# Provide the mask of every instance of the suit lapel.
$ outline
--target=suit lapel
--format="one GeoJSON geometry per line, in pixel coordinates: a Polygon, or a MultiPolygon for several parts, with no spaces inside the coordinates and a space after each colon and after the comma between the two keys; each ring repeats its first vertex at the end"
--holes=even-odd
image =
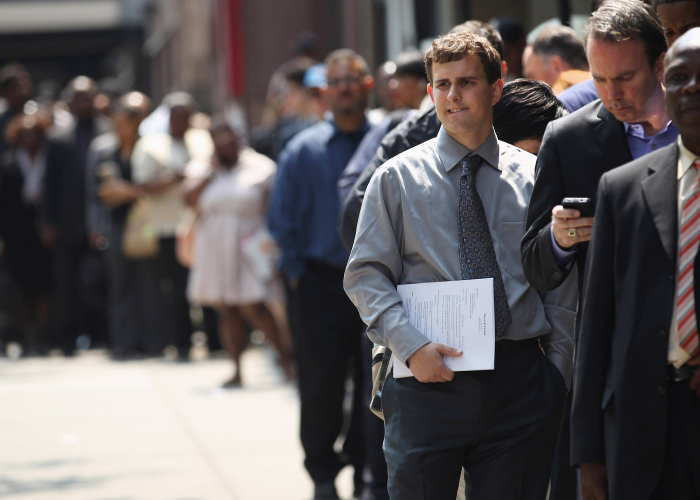
{"type": "Polygon", "coordinates": [[[633,159],[629,146],[626,139],[624,125],[615,118],[601,103],[597,117],[602,121],[594,129],[594,133],[603,152],[606,159],[606,166],[605,171],[618,166],[631,162],[633,159]]]}
{"type": "Polygon", "coordinates": [[[678,231],[677,173],[678,147],[669,148],[669,154],[658,159],[660,164],[649,166],[649,176],[642,183],[644,198],[651,213],[656,228],[659,234],[664,249],[670,261],[675,263],[677,258],[678,231]]]}

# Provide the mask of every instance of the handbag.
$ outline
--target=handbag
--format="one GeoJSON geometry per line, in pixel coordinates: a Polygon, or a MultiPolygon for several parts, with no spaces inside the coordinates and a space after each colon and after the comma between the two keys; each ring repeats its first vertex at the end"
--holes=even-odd
{"type": "Polygon", "coordinates": [[[393,358],[391,349],[385,346],[375,345],[372,351],[372,381],[373,379],[372,395],[370,403],[370,410],[384,421],[382,397],[385,382],[393,364],[393,358]]]}
{"type": "Polygon", "coordinates": [[[176,230],[176,257],[179,263],[186,268],[190,268],[194,261],[194,241],[198,223],[199,213],[189,208],[185,212],[176,230]]]}
{"type": "Polygon", "coordinates": [[[159,252],[159,238],[155,227],[150,219],[150,209],[146,198],[139,198],[132,206],[127,217],[122,239],[122,252],[125,257],[131,259],[146,259],[155,257],[159,252]]]}
{"type": "Polygon", "coordinates": [[[243,255],[255,274],[264,281],[269,281],[274,277],[279,259],[280,253],[275,241],[267,230],[263,228],[241,240],[240,248],[243,255]]]}

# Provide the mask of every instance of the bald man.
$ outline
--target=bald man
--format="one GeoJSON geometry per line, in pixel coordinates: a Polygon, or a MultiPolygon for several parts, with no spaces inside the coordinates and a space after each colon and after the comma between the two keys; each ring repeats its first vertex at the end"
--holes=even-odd
{"type": "Polygon", "coordinates": [[[577,359],[572,420],[572,462],[580,465],[582,492],[584,500],[700,499],[700,354],[695,306],[700,294],[693,281],[700,280],[700,264],[697,260],[700,198],[700,31],[697,27],[679,38],[665,57],[666,107],[681,136],[676,142],[601,176],[595,222],[589,250],[577,359]]]}

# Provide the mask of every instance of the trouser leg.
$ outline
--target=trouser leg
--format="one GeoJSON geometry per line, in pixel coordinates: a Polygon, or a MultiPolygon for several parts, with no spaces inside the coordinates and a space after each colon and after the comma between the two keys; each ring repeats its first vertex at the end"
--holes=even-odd
{"type": "Polygon", "coordinates": [[[668,421],[665,456],[661,474],[654,493],[650,500],[682,499],[687,500],[700,500],[700,398],[694,391],[690,390],[688,382],[669,382],[668,395],[668,421]]]}
{"type": "Polygon", "coordinates": [[[78,335],[82,321],[81,292],[81,266],[84,250],[80,245],[60,244],[55,253],[55,282],[56,316],[55,343],[64,350],[67,354],[71,354],[75,348],[75,341],[78,335]]]}
{"type": "Polygon", "coordinates": [[[570,465],[570,442],[571,436],[570,432],[572,401],[572,393],[568,392],[563,421],[555,456],[551,476],[551,490],[549,500],[576,500],[577,496],[577,477],[576,468],[570,465]]]}
{"type": "MultiPolygon", "coordinates": [[[[343,271],[312,265],[299,282],[298,291],[301,326],[298,337],[299,381],[301,400],[301,441],[306,455],[305,466],[315,483],[333,480],[344,463],[334,450],[333,446],[342,429],[343,419],[343,402],[349,365],[356,352],[355,344],[359,341],[359,320],[357,312],[341,288],[343,271]]],[[[350,436],[350,448],[356,437],[350,436]]]]}
{"type": "Polygon", "coordinates": [[[180,357],[184,358],[188,356],[189,352],[192,328],[186,292],[188,276],[188,270],[177,261],[175,251],[175,237],[160,238],[159,266],[161,294],[170,312],[170,321],[168,325],[171,336],[171,340],[177,349],[180,357]]]}

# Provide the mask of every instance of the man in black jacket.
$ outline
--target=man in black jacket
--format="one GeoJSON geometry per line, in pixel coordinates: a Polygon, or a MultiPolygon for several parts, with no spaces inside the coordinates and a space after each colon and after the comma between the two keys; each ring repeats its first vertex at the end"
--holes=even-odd
{"type": "Polygon", "coordinates": [[[95,82],[87,77],[80,75],[68,84],[69,104],[75,120],[69,129],[56,131],[49,139],[45,180],[45,226],[43,232],[43,240],[49,247],[54,247],[55,297],[57,312],[56,339],[66,355],[72,355],[81,323],[83,309],[81,305],[81,273],[83,260],[89,247],[86,226],[86,174],[88,149],[92,140],[109,129],[95,117],[93,102],[97,89],[95,82]]]}
{"type": "MultiPolygon", "coordinates": [[[[622,0],[606,3],[592,14],[587,31],[587,55],[600,99],[549,125],[538,157],[536,179],[527,217],[528,229],[522,243],[523,270],[530,283],[540,291],[552,290],[565,281],[577,263],[581,290],[593,218],[580,216],[577,211],[564,209],[561,204],[564,197],[588,197],[595,204],[599,179],[603,173],[673,142],[678,133],[666,114],[662,83],[663,73],[663,59],[666,47],[663,31],[658,19],[650,8],[638,0],[622,0]]],[[[552,500],[575,498],[576,481],[575,471],[567,466],[570,430],[569,419],[571,400],[569,396],[556,464],[560,471],[554,475],[552,500]]]]}
{"type": "Polygon", "coordinates": [[[650,7],[635,0],[622,0],[605,4],[592,15],[587,31],[587,53],[598,93],[602,98],[563,119],[549,124],[537,162],[537,178],[528,211],[528,230],[522,242],[523,266],[528,280],[540,291],[552,290],[560,285],[571,272],[574,260],[578,264],[580,285],[582,281],[586,254],[593,222],[592,218],[580,217],[577,211],[564,209],[561,204],[564,197],[588,197],[595,203],[598,180],[603,173],[673,142],[678,132],[670,122],[664,106],[663,77],[663,57],[666,50],[666,43],[660,22],[650,7]]]}
{"type": "Polygon", "coordinates": [[[697,259],[700,199],[700,29],[695,28],[680,38],[669,52],[665,63],[666,104],[681,136],[680,141],[602,176],[583,296],[583,308],[575,376],[574,407],[572,415],[572,461],[580,466],[584,500],[700,499],[700,354],[695,306],[700,296],[693,282],[700,279],[700,263],[697,259]]]}

